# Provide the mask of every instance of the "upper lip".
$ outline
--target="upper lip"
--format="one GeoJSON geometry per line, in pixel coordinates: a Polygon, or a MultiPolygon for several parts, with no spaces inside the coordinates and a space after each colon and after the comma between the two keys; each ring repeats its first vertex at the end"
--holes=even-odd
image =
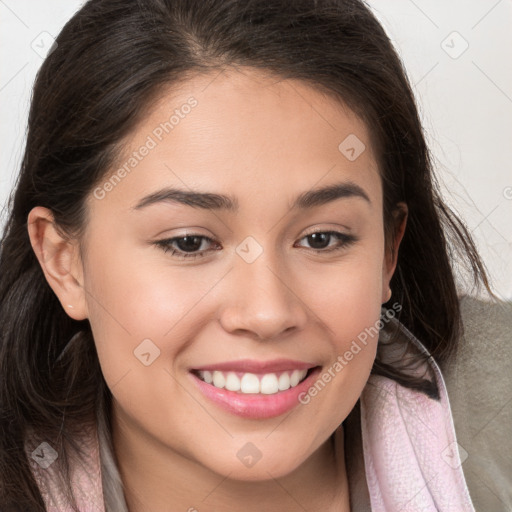
{"type": "Polygon", "coordinates": [[[282,371],[299,369],[298,370],[314,368],[315,364],[306,362],[288,359],[277,359],[269,361],[261,361],[246,359],[242,359],[240,360],[223,362],[219,363],[211,364],[193,368],[193,370],[202,371],[228,371],[248,373],[270,373],[282,371]]]}

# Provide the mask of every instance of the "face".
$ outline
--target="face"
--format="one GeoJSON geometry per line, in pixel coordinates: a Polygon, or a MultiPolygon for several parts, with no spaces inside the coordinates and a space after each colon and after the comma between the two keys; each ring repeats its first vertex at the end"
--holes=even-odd
{"type": "Polygon", "coordinates": [[[367,380],[376,354],[377,337],[368,336],[356,354],[353,341],[378,322],[381,304],[388,299],[388,283],[395,265],[385,254],[381,181],[366,126],[341,104],[298,81],[280,80],[247,69],[200,76],[165,94],[126,142],[123,156],[87,199],[88,217],[79,277],[83,295],[75,300],[73,315],[90,321],[104,377],[113,394],[115,416],[159,452],[180,455],[211,470],[243,480],[254,480],[289,474],[319,449],[351,411],[367,380]],[[211,196],[184,198],[190,192],[228,196],[223,199],[211,196]],[[313,195],[319,188],[338,186],[337,192],[313,195]],[[262,458],[254,465],[239,463],[249,455],[262,458]]]}

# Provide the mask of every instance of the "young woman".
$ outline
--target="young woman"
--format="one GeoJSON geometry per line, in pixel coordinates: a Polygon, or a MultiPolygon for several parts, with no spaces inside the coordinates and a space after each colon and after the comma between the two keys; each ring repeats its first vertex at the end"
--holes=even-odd
{"type": "Polygon", "coordinates": [[[26,148],[2,243],[0,259],[0,498],[2,510],[61,511],[240,511],[273,510],[474,511],[461,468],[447,394],[438,365],[455,354],[462,325],[450,254],[458,253],[473,272],[474,280],[490,288],[469,232],[440,199],[410,84],[388,37],[365,4],[357,0],[244,1],[222,0],[89,0],[65,26],[37,76],[31,106],[26,148]]]}

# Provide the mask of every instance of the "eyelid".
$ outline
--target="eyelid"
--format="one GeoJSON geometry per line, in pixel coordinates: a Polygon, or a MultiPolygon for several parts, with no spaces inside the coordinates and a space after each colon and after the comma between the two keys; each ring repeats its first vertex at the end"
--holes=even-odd
{"type": "Polygon", "coordinates": [[[340,226],[341,225],[336,225],[336,227],[327,227],[323,228],[313,227],[309,229],[305,230],[307,231],[300,237],[302,238],[309,235],[317,233],[329,233],[336,232],[349,236],[351,235],[351,231],[349,227],[341,226],[345,231],[345,232],[340,231],[340,226]]]}
{"type": "MultiPolygon", "coordinates": [[[[195,237],[200,238],[208,242],[219,245],[217,241],[212,238],[202,234],[192,232],[156,241],[154,244],[158,246],[165,252],[169,252],[173,255],[177,255],[177,259],[185,259],[190,258],[194,259],[206,256],[212,250],[206,250],[189,253],[179,250],[173,248],[171,244],[177,240],[188,237],[195,237]]],[[[352,234],[330,229],[312,229],[313,230],[307,232],[298,239],[298,242],[309,236],[315,234],[327,234],[338,239],[340,244],[330,248],[329,247],[321,249],[309,248],[310,251],[314,251],[316,254],[329,253],[340,251],[357,242],[359,238],[352,234]]],[[[307,249],[307,247],[299,246],[299,247],[307,249]]]]}

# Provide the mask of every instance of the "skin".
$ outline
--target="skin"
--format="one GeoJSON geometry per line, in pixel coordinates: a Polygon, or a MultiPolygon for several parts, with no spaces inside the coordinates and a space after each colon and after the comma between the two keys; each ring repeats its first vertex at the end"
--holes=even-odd
{"type": "MultiPolygon", "coordinates": [[[[376,354],[377,338],[369,338],[367,344],[308,405],[297,405],[289,415],[251,421],[228,413],[204,397],[188,374],[191,367],[244,358],[267,360],[284,357],[330,367],[360,333],[378,321],[381,305],[390,298],[389,283],[395,268],[397,251],[385,251],[381,181],[365,124],[343,105],[298,80],[279,80],[258,70],[229,68],[220,73],[198,76],[165,93],[126,142],[119,166],[148,139],[154,129],[192,96],[199,102],[102,200],[89,193],[86,204],[89,216],[80,252],[77,240],[60,235],[50,211],[38,206],[29,213],[28,224],[32,244],[49,284],[71,318],[90,320],[103,374],[113,394],[113,440],[130,511],[243,510],[350,510],[343,444],[333,453],[330,438],[350,412],[366,384],[376,354]],[[166,186],[236,195],[240,212],[204,210],[167,201],[133,210],[141,198],[166,186]],[[354,182],[367,193],[370,203],[359,197],[346,197],[303,211],[289,209],[293,199],[304,191],[344,181],[354,182]],[[182,259],[155,245],[155,241],[188,235],[205,236],[199,251],[205,251],[205,257],[182,259]],[[334,236],[317,246],[306,234],[331,230],[354,235],[357,240],[338,251],[325,252],[340,244],[334,236]],[[148,367],[134,356],[134,349],[149,337],[161,353],[148,367]],[[337,147],[350,134],[355,134],[367,148],[352,162],[337,147]],[[264,251],[253,263],[246,262],[235,250],[250,235],[264,251]],[[248,469],[235,454],[249,441],[261,452],[261,459],[248,469]]],[[[398,249],[406,224],[406,206],[400,205],[405,213],[397,227],[394,249],[398,249]]],[[[187,245],[172,244],[177,251],[187,245]]]]}

